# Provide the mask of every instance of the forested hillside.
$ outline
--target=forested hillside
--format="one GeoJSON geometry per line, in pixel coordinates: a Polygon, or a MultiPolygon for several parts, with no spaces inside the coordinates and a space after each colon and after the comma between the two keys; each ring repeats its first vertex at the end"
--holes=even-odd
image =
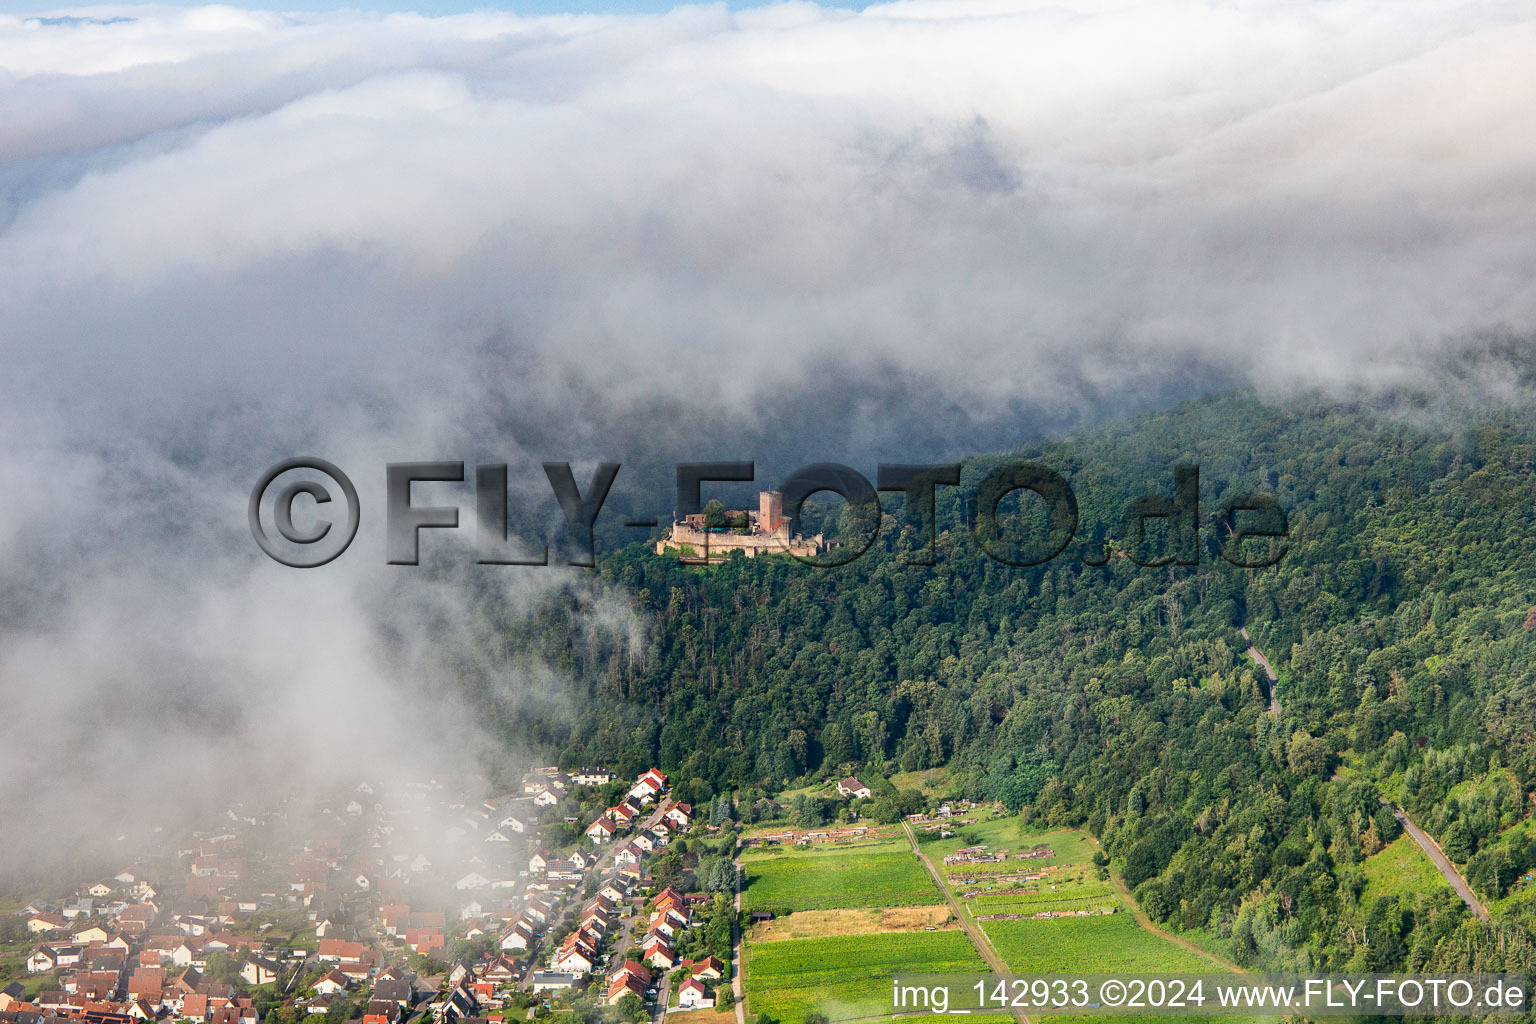
{"type": "Polygon", "coordinates": [[[811,568],[780,557],[687,567],[639,544],[602,558],[595,588],[631,606],[644,624],[644,638],[577,632],[570,605],[591,599],[592,588],[574,589],[508,638],[567,668],[580,685],[576,725],[543,737],[565,761],[617,760],[623,774],[657,761],[695,801],[727,789],[772,791],[804,775],[869,765],[888,772],[950,765],[957,795],[992,798],[1050,823],[1082,824],[1100,838],[1149,913],[1175,927],[1217,932],[1245,965],[1370,969],[1536,966],[1528,927],[1536,920],[1522,876],[1536,861],[1525,823],[1536,773],[1536,486],[1536,433],[1512,414],[1440,419],[1306,401],[1267,406],[1248,394],[1227,394],[1013,454],[1065,475],[1082,505],[1077,540],[1046,566],[1015,569],[985,556],[970,531],[973,484],[1001,455],[968,461],[963,488],[940,488],[935,565],[906,564],[926,542],[889,495],[882,535],[864,557],[839,568],[811,568]],[[1120,510],[1145,493],[1172,495],[1175,463],[1201,467],[1201,565],[1142,567],[1123,554],[1120,510]],[[1445,888],[1377,884],[1368,859],[1398,835],[1383,795],[1402,805],[1445,845],[1495,912],[1493,926],[1480,925],[1445,888]],[[1217,511],[1230,492],[1272,493],[1289,516],[1288,549],[1275,567],[1243,570],[1223,561],[1217,511]],[[1267,713],[1263,673],[1244,656],[1243,624],[1279,670],[1280,715],[1267,713]]]}

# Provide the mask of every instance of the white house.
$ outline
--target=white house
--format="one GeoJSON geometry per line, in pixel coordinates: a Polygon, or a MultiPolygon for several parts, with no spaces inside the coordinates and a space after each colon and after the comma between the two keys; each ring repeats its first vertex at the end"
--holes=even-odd
{"type": "Polygon", "coordinates": [[[27,972],[32,973],[45,973],[58,967],[79,962],[78,952],[74,947],[42,945],[36,948],[26,962],[27,972]]]}
{"type": "Polygon", "coordinates": [[[836,786],[837,792],[841,795],[852,798],[867,799],[873,794],[870,788],[854,777],[849,776],[839,781],[836,786]]]}
{"type": "Polygon", "coordinates": [[[526,951],[531,947],[533,936],[532,928],[525,922],[520,919],[515,921],[502,935],[500,941],[500,948],[505,951],[526,951]]]}
{"type": "Polygon", "coordinates": [[[551,965],[557,970],[583,974],[591,971],[595,964],[595,954],[582,945],[578,944],[564,946],[557,954],[551,965]]]}
{"type": "Polygon", "coordinates": [[[698,978],[690,978],[679,987],[678,1007],[695,1008],[713,1006],[713,1000],[708,997],[707,988],[698,978]]]}
{"type": "Polygon", "coordinates": [[[567,972],[545,971],[537,971],[533,973],[532,990],[535,994],[545,991],[568,989],[574,987],[581,975],[567,972]]]}
{"type": "Polygon", "coordinates": [[[274,962],[261,957],[252,957],[245,962],[240,971],[240,976],[250,985],[257,986],[275,983],[279,978],[281,970],[280,966],[274,962]]]}
{"type": "Polygon", "coordinates": [[[594,843],[603,843],[611,840],[617,831],[615,824],[607,815],[602,815],[586,829],[586,835],[594,843]]]}

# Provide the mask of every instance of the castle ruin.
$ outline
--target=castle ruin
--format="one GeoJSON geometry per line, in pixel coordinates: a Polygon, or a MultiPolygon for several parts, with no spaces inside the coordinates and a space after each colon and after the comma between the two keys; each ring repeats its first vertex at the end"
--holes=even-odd
{"type": "Polygon", "coordinates": [[[777,491],[764,491],[759,494],[758,508],[754,510],[729,510],[724,513],[724,527],[706,528],[704,512],[691,514],[673,522],[670,536],[657,543],[657,555],[678,551],[681,560],[695,562],[723,560],[739,549],[749,558],[760,554],[788,554],[804,557],[814,556],[827,550],[821,534],[809,538],[791,534],[790,520],[783,515],[783,494],[777,491]]]}

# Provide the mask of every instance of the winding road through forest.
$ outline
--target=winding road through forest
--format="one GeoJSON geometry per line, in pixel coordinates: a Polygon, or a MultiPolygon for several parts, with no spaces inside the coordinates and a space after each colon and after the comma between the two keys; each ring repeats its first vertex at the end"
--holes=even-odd
{"type": "Polygon", "coordinates": [[[1445,855],[1435,840],[1417,826],[1402,809],[1393,805],[1383,797],[1380,802],[1392,809],[1395,818],[1420,847],[1475,916],[1486,923],[1490,921],[1490,915],[1473,893],[1468,884],[1445,855]]]}
{"type": "MultiPolygon", "coordinates": [[[[1382,797],[1381,803],[1391,808],[1396,819],[1414,840],[1474,915],[1485,923],[1490,921],[1489,913],[1476,897],[1463,877],[1432,838],[1415,824],[1401,808],[1382,797]]],[[[1253,644],[1246,628],[1241,628],[1240,633],[1244,641],[1249,643],[1246,654],[1264,669],[1269,681],[1270,698],[1269,713],[1275,716],[1280,715],[1281,707],[1274,694],[1277,675],[1266,655],[1253,644]]],[[[1331,781],[1341,781],[1341,777],[1335,772],[1331,781]]]]}
{"type": "Polygon", "coordinates": [[[1278,717],[1281,712],[1281,706],[1276,696],[1277,675],[1266,655],[1253,644],[1246,627],[1241,627],[1240,633],[1244,641],[1248,643],[1247,654],[1252,660],[1263,668],[1268,680],[1269,714],[1278,717]]]}

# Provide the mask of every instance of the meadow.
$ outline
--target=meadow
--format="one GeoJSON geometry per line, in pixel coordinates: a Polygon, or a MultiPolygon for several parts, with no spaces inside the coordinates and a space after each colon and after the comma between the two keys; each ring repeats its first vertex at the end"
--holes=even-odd
{"type": "Polygon", "coordinates": [[[1363,862],[1362,868],[1367,882],[1359,901],[1361,907],[1370,907],[1382,896],[1405,897],[1411,898],[1419,893],[1429,893],[1439,889],[1449,890],[1449,884],[1415,842],[1411,836],[1403,834],[1363,862]]]}
{"type": "Polygon", "coordinates": [[[890,782],[898,791],[915,790],[921,793],[928,800],[938,800],[951,786],[951,772],[946,766],[918,771],[901,772],[891,777],[890,782]]]}

